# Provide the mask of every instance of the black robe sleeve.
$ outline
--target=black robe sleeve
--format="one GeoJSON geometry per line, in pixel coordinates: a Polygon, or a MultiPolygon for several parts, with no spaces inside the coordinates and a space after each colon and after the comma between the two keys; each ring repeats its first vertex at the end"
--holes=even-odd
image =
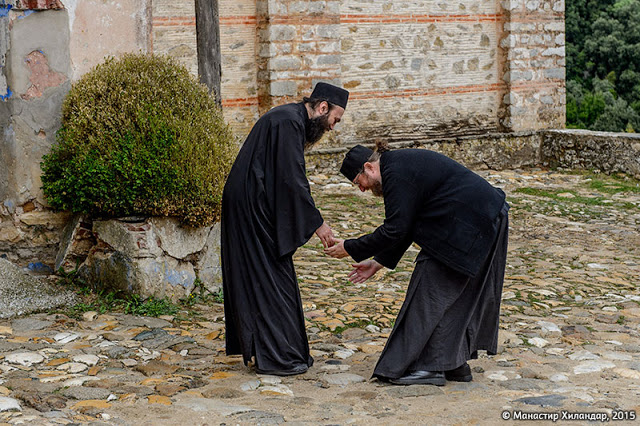
{"type": "Polygon", "coordinates": [[[389,269],[393,269],[413,240],[413,229],[421,197],[419,191],[413,183],[390,172],[384,177],[383,186],[385,209],[385,219],[383,224],[372,233],[356,239],[346,240],[344,244],[345,249],[354,260],[359,262],[375,255],[378,262],[389,269]]]}
{"type": "Polygon", "coordinates": [[[413,241],[412,234],[411,232],[405,239],[405,240],[387,249],[382,252],[378,253],[374,256],[374,260],[375,260],[382,265],[390,269],[394,269],[397,264],[413,241]]]}
{"type": "Polygon", "coordinates": [[[281,257],[290,254],[309,240],[313,234],[323,223],[323,219],[312,198],[305,168],[304,149],[305,134],[304,129],[300,124],[292,120],[282,120],[272,125],[270,137],[274,147],[274,165],[275,219],[276,241],[277,254],[281,257]]]}

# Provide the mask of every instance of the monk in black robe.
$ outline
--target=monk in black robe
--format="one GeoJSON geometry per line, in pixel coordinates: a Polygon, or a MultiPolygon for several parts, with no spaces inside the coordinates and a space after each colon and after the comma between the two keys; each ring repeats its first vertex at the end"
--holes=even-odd
{"type": "Polygon", "coordinates": [[[305,168],[304,149],[319,140],[324,132],[331,129],[340,121],[348,100],[348,91],[326,83],[318,83],[310,98],[304,98],[303,102],[284,105],[272,109],[257,121],[243,145],[230,172],[223,192],[221,228],[221,251],[226,332],[226,354],[243,354],[245,366],[255,356],[256,371],[263,374],[290,375],[304,373],[314,363],[309,351],[301,300],[292,258],[296,249],[308,241],[315,232],[326,248],[333,243],[333,233],[324,221],[311,196],[305,168]]]}
{"type": "Polygon", "coordinates": [[[390,151],[381,144],[376,152],[359,145],[349,150],[340,171],[363,191],[370,190],[376,195],[384,197],[385,222],[372,233],[356,239],[340,240],[324,251],[336,258],[350,256],[357,262],[349,275],[352,282],[362,283],[384,266],[393,269],[412,242],[421,247],[405,298],[391,334],[374,370],[374,376],[397,384],[423,384],[444,385],[446,381],[471,381],[472,375],[467,360],[477,358],[477,350],[485,350],[490,354],[496,354],[500,303],[505,269],[508,232],[508,205],[503,192],[457,162],[439,153],[421,149],[405,149],[390,151]]]}

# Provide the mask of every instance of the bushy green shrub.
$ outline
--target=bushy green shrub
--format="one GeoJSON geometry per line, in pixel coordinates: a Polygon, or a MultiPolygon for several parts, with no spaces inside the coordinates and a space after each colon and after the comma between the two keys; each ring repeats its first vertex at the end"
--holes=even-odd
{"type": "Polygon", "coordinates": [[[118,59],[110,59],[96,67],[74,84],[63,104],[62,126],[57,135],[57,143],[41,163],[43,188],[48,201],[54,208],[99,216],[158,215],[178,217],[185,224],[193,226],[208,225],[219,219],[223,185],[237,151],[237,146],[214,98],[184,67],[168,57],[136,54],[128,54],[118,59]]]}

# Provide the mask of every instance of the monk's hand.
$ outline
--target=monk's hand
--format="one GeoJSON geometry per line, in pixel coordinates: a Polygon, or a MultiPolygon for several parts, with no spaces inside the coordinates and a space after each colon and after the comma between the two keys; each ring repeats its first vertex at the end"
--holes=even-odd
{"type": "Polygon", "coordinates": [[[332,246],[325,249],[325,254],[335,258],[343,258],[349,256],[348,252],[344,248],[344,240],[334,238],[332,246]]]}
{"type": "Polygon", "coordinates": [[[376,261],[372,259],[370,259],[359,263],[353,264],[354,269],[348,274],[349,280],[354,283],[362,283],[375,274],[379,270],[383,268],[381,264],[376,261]]]}
{"type": "Polygon", "coordinates": [[[330,227],[324,221],[323,224],[316,230],[316,234],[321,241],[325,249],[332,246],[335,239],[332,231],[330,227]]]}

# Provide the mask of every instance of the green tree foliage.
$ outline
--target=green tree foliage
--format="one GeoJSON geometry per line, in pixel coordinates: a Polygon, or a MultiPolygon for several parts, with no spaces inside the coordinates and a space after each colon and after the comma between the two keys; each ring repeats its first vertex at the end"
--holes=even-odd
{"type": "Polygon", "coordinates": [[[640,129],[640,24],[640,0],[573,0],[566,3],[567,73],[567,127],[609,131],[632,131],[640,129]]]}
{"type": "Polygon", "coordinates": [[[185,224],[194,226],[207,225],[219,219],[223,185],[236,154],[236,144],[219,108],[205,86],[199,84],[186,68],[168,57],[128,54],[119,59],[109,59],[89,72],[74,84],[63,104],[62,126],[57,135],[57,143],[41,162],[43,189],[48,201],[54,208],[99,216],[157,215],[178,217],[185,224]]]}

